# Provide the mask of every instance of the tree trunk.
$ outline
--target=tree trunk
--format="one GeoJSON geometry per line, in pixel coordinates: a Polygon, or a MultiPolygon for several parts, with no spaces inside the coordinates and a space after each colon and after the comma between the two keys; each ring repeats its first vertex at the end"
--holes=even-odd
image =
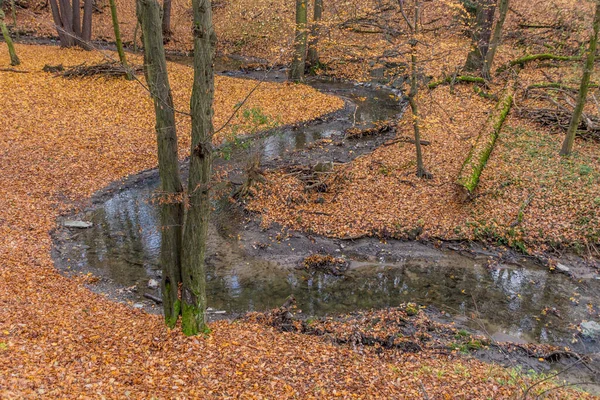
{"type": "Polygon", "coordinates": [[[594,64],[600,26],[600,2],[597,1],[593,25],[593,32],[590,41],[589,47],[581,81],[579,93],[575,108],[571,118],[568,130],[560,152],[561,156],[567,156],[571,154],[573,147],[576,134],[581,118],[587,97],[591,75],[594,69],[594,64]]]}
{"type": "Polygon", "coordinates": [[[413,119],[413,127],[414,131],[417,165],[417,170],[416,175],[421,178],[431,179],[432,175],[425,169],[422,154],[422,149],[420,135],[420,118],[417,100],[418,92],[418,69],[417,50],[418,40],[415,38],[418,33],[418,29],[420,9],[420,4],[419,0],[415,0],[413,25],[411,27],[411,38],[409,42],[411,49],[411,66],[410,89],[408,97],[413,119]]]}
{"type": "Polygon", "coordinates": [[[170,38],[172,33],[171,28],[171,16],[172,0],[164,0],[163,3],[162,29],[163,34],[163,38],[168,41],[170,38]]]}
{"type": "Polygon", "coordinates": [[[72,23],[74,33],[77,37],[81,37],[82,32],[81,31],[81,17],[80,0],[73,0],[72,5],[72,15],[73,25],[72,23]]]}
{"type": "Polygon", "coordinates": [[[82,39],[84,43],[84,49],[91,49],[92,27],[93,4],[93,0],[84,0],[84,9],[82,31],[82,39]]]}
{"type": "Polygon", "coordinates": [[[144,51],[144,61],[146,78],[154,103],[156,118],[156,128],[158,151],[158,160],[162,194],[160,220],[161,218],[162,235],[160,255],[160,263],[163,272],[162,281],[163,305],[166,323],[170,328],[174,327],[180,313],[181,306],[178,294],[178,288],[181,281],[181,266],[180,262],[183,209],[181,198],[183,191],[178,165],[178,149],[173,100],[169,82],[160,21],[160,8],[157,0],[138,0],[136,5],[138,17],[143,33],[144,51]]]}
{"type": "Polygon", "coordinates": [[[18,57],[14,48],[14,45],[8,31],[7,27],[5,23],[5,15],[1,7],[2,5],[2,1],[0,1],[0,28],[2,32],[3,37],[7,45],[11,62],[11,65],[15,66],[20,64],[20,61],[18,57]]]}
{"type": "Polygon", "coordinates": [[[513,98],[517,84],[517,77],[509,83],[504,92],[494,111],[487,120],[476,141],[464,162],[457,180],[458,185],[463,189],[464,198],[467,199],[471,198],[479,182],[482,173],[492,152],[503,125],[513,105],[513,98]]]}
{"type": "Polygon", "coordinates": [[[184,225],[182,256],[182,328],[185,335],[192,335],[206,331],[205,311],[206,307],[205,280],[205,258],[210,208],[210,184],[212,161],[212,140],[214,132],[213,121],[214,76],[213,65],[216,36],[213,28],[211,0],[192,0],[194,19],[193,23],[194,53],[194,80],[190,105],[192,117],[192,138],[188,187],[189,205],[184,225]]]}
{"type": "Polygon", "coordinates": [[[132,75],[128,70],[127,60],[125,54],[123,47],[118,19],[117,10],[115,0],[109,0],[111,10],[111,14],[112,20],[115,36],[115,40],[118,53],[120,61],[124,68],[128,71],[126,76],[128,80],[134,79],[132,75]]]}
{"type": "Polygon", "coordinates": [[[509,0],[499,0],[498,4],[499,14],[498,20],[496,22],[490,43],[490,46],[486,55],[484,65],[483,64],[482,76],[486,79],[490,80],[490,73],[493,63],[497,49],[501,41],[503,26],[506,19],[507,14],[509,7],[509,0]]]}
{"type": "Polygon", "coordinates": [[[55,27],[57,30],[61,47],[71,47],[73,44],[73,38],[67,35],[62,26],[62,22],[61,13],[58,5],[57,0],[49,0],[51,10],[55,27]]]}
{"type": "Polygon", "coordinates": [[[296,0],[296,27],[294,41],[294,52],[293,59],[289,75],[289,79],[295,82],[301,82],[304,78],[305,62],[306,58],[307,36],[307,0],[296,0]]]}
{"type": "Polygon", "coordinates": [[[318,41],[319,39],[320,27],[319,25],[322,17],[323,5],[323,0],[314,0],[314,7],[313,22],[311,32],[311,39],[308,46],[308,54],[307,58],[309,66],[314,69],[320,64],[317,48],[318,41]]]}
{"type": "Polygon", "coordinates": [[[485,60],[490,44],[491,31],[493,23],[496,5],[495,4],[495,0],[478,0],[475,25],[473,28],[473,34],[472,49],[468,55],[464,68],[467,71],[483,71],[484,60],[485,60]]]}

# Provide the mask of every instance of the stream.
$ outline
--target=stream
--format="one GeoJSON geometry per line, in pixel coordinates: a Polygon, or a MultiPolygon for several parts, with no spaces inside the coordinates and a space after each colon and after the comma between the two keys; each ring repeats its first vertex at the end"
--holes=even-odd
{"type": "MultiPolygon", "coordinates": [[[[283,236],[279,228],[262,229],[257,218],[223,200],[216,202],[209,233],[206,276],[208,307],[219,312],[211,318],[234,317],[249,311],[263,311],[280,306],[290,294],[294,295],[303,314],[310,316],[332,315],[374,308],[393,307],[405,302],[413,302],[439,310],[447,320],[484,332],[496,340],[523,343],[546,343],[564,346],[585,354],[599,353],[600,338],[585,338],[577,331],[582,321],[597,321],[600,302],[600,279],[593,274],[577,280],[517,257],[509,262],[494,260],[489,253],[468,254],[414,242],[382,242],[374,238],[345,241],[310,236],[296,232],[283,236]],[[341,277],[296,268],[305,257],[319,251],[347,259],[351,267],[341,277]]],[[[95,199],[94,206],[73,218],[91,222],[89,229],[59,228],[55,234],[54,255],[57,267],[64,271],[90,273],[101,279],[91,289],[153,312],[160,312],[162,308],[144,297],[144,292],[160,298],[160,288],[148,287],[160,281],[159,252],[161,242],[158,209],[151,200],[159,184],[157,173],[152,173],[123,189],[105,193],[95,199]]],[[[366,124],[398,117],[402,111],[397,92],[345,83],[315,81],[310,84],[320,90],[340,96],[347,101],[346,110],[325,120],[296,127],[284,127],[259,142],[264,162],[281,159],[291,152],[304,150],[307,144],[322,138],[343,138],[343,130],[355,124],[366,124]]],[[[377,144],[367,139],[346,144],[356,155],[372,150],[377,144]]],[[[227,166],[228,160],[219,160],[220,164],[227,166]]]]}

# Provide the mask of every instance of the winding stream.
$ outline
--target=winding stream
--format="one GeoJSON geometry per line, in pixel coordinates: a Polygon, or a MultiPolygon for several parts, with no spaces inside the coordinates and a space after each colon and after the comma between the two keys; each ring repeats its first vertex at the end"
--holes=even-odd
{"type": "MultiPolygon", "coordinates": [[[[363,239],[351,242],[310,238],[300,234],[278,238],[275,230],[263,231],[238,209],[217,202],[209,237],[207,267],[207,298],[211,308],[233,315],[255,310],[260,311],[280,306],[288,295],[294,294],[304,314],[317,316],[350,312],[361,309],[390,307],[409,301],[438,308],[450,317],[476,329],[483,329],[499,340],[547,343],[568,346],[584,353],[599,352],[599,342],[582,339],[576,332],[581,321],[597,319],[600,305],[600,281],[596,275],[576,281],[562,274],[554,273],[523,260],[516,264],[490,263],[486,256],[470,256],[415,243],[392,242],[385,244],[375,239],[363,239]],[[322,249],[350,260],[350,269],[343,277],[308,272],[295,268],[305,256],[322,249]]],[[[80,230],[63,228],[55,245],[56,265],[65,270],[92,273],[102,278],[97,290],[113,293],[115,297],[133,302],[137,306],[151,307],[153,303],[143,297],[144,292],[160,297],[159,289],[148,289],[149,280],[160,280],[160,269],[157,264],[160,241],[158,210],[150,200],[159,180],[155,174],[142,182],[108,197],[80,217],[93,223],[92,228],[80,230]]],[[[341,136],[344,129],[355,123],[366,123],[393,118],[401,112],[396,94],[382,89],[359,88],[352,84],[314,82],[317,89],[340,95],[359,107],[356,111],[296,129],[285,128],[261,142],[264,159],[276,159],[315,140],[341,136]]],[[[359,141],[352,145],[358,149],[366,144],[359,141]]]]}

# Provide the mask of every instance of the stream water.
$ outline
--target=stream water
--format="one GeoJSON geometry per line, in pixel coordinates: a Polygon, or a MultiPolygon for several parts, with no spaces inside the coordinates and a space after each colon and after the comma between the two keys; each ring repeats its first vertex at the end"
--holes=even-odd
{"type": "MultiPolygon", "coordinates": [[[[600,344],[579,337],[576,329],[582,321],[598,319],[600,303],[600,280],[594,276],[577,281],[526,262],[516,264],[488,263],[486,257],[471,257],[414,243],[381,243],[375,239],[344,242],[319,239],[322,246],[350,261],[349,271],[342,276],[311,273],[295,268],[299,260],[314,251],[306,237],[281,241],[277,240],[266,250],[257,249],[255,244],[269,239],[270,232],[263,232],[255,226],[251,230],[245,217],[226,203],[217,203],[209,236],[206,278],[208,306],[231,315],[279,307],[291,293],[305,314],[317,316],[393,306],[410,301],[434,307],[476,329],[483,329],[499,340],[560,344],[587,353],[598,352],[600,344]]],[[[57,264],[65,269],[92,273],[125,298],[137,304],[152,304],[142,296],[145,292],[160,297],[160,290],[147,288],[149,280],[160,280],[160,269],[157,263],[161,241],[157,207],[150,201],[159,181],[155,175],[142,183],[108,197],[82,217],[94,224],[90,229],[76,230],[64,229],[64,235],[55,248],[57,264]]],[[[389,92],[346,84],[315,82],[315,87],[344,97],[360,107],[355,112],[357,122],[371,122],[392,118],[400,113],[398,102],[389,92]]],[[[265,158],[277,158],[314,140],[339,134],[353,122],[346,116],[296,129],[284,129],[261,144],[265,158]]]]}

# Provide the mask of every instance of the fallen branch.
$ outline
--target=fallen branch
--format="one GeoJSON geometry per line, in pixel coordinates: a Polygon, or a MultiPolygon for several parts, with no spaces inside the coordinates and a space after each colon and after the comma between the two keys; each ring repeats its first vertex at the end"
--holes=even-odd
{"type": "MultiPolygon", "coordinates": [[[[86,63],[64,68],[64,70],[57,75],[68,79],[95,76],[99,75],[107,77],[127,77],[130,71],[122,66],[119,62],[106,62],[106,63],[87,65],[86,63]]],[[[139,66],[132,66],[130,70],[137,74],[143,72],[143,67],[139,66]]]]}
{"type": "Polygon", "coordinates": [[[480,133],[475,144],[472,148],[464,162],[458,177],[457,183],[462,190],[466,200],[472,198],[474,192],[479,182],[480,177],[487,163],[503,125],[513,105],[513,100],[516,84],[516,78],[509,83],[495,109],[486,122],[484,127],[480,133]]]}
{"type": "Polygon", "coordinates": [[[432,82],[428,84],[428,88],[432,90],[443,84],[451,84],[456,82],[469,83],[479,83],[484,84],[487,82],[483,78],[479,77],[465,75],[463,76],[450,76],[440,81],[432,82]]]}
{"type": "Polygon", "coordinates": [[[563,56],[544,53],[542,54],[537,54],[525,56],[512,61],[505,65],[497,69],[497,73],[503,72],[511,67],[517,66],[524,67],[528,63],[535,61],[551,60],[558,61],[580,61],[582,57],[578,56],[563,56]]]}
{"type": "Polygon", "coordinates": [[[144,293],[143,296],[144,297],[153,301],[158,304],[162,304],[163,302],[164,301],[160,298],[149,293],[144,293]]]}
{"type": "MultiPolygon", "coordinates": [[[[564,84],[553,82],[545,82],[543,83],[539,83],[530,85],[526,88],[526,92],[533,89],[558,89],[571,92],[578,93],[580,88],[571,87],[564,84]]],[[[590,88],[596,88],[599,86],[596,84],[590,84],[590,88]]]]}
{"type": "MultiPolygon", "coordinates": [[[[405,137],[401,137],[382,144],[382,146],[389,146],[398,143],[403,142],[408,143],[415,144],[415,140],[413,138],[405,137]]],[[[431,144],[431,142],[426,140],[420,140],[420,144],[424,146],[432,145],[431,144]]]]}
{"type": "Polygon", "coordinates": [[[23,73],[29,73],[30,71],[23,70],[19,70],[12,68],[0,68],[0,72],[6,72],[23,73]]]}

